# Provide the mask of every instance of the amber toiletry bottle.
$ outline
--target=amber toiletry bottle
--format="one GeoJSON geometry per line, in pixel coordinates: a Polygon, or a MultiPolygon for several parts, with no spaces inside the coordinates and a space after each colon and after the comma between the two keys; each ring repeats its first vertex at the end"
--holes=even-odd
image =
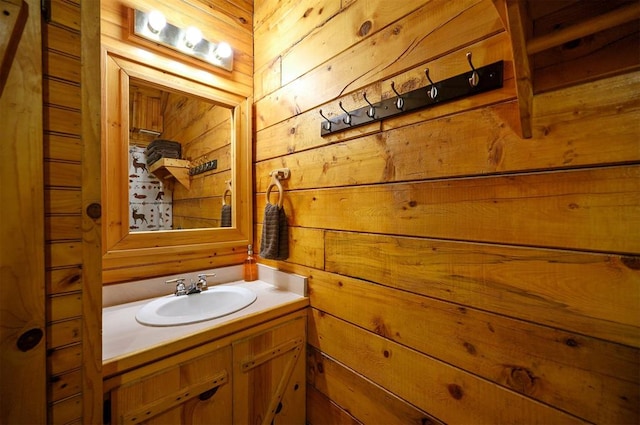
{"type": "Polygon", "coordinates": [[[244,269],[244,280],[248,282],[251,281],[255,281],[257,278],[257,264],[256,260],[253,255],[252,245],[248,245],[248,255],[243,265],[244,269]]]}

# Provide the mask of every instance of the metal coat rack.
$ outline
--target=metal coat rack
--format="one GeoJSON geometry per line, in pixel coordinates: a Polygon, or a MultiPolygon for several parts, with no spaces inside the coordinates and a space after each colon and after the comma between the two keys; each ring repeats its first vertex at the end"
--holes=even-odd
{"type": "Polygon", "coordinates": [[[467,56],[471,71],[437,82],[433,82],[430,77],[428,67],[425,72],[430,85],[402,94],[398,93],[392,81],[391,87],[396,96],[373,104],[368,101],[365,92],[363,98],[368,105],[351,111],[344,110],[340,101],[339,106],[345,113],[332,119],[326,118],[320,109],[320,114],[324,119],[321,124],[321,136],[325,136],[381,120],[426,108],[447,102],[500,88],[503,86],[503,60],[478,68],[473,67],[471,52],[467,56]]]}

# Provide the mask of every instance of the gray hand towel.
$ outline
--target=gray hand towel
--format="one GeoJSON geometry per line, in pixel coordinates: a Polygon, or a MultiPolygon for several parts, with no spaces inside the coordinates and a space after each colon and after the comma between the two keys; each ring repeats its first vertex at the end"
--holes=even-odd
{"type": "Polygon", "coordinates": [[[259,255],[263,258],[268,259],[283,260],[287,258],[289,254],[288,235],[288,223],[284,208],[280,208],[276,205],[267,203],[265,207],[262,236],[261,241],[261,247],[259,255]]]}
{"type": "Polygon", "coordinates": [[[231,227],[232,225],[232,212],[231,205],[227,204],[226,204],[222,206],[221,215],[221,227],[231,227]]]}

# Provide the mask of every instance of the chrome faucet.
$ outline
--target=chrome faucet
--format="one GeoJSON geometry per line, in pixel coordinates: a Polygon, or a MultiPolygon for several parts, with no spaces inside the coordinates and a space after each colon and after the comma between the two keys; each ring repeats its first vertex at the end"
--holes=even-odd
{"type": "Polygon", "coordinates": [[[212,273],[208,274],[199,274],[198,276],[198,280],[196,284],[196,287],[201,291],[206,291],[208,288],[207,281],[207,277],[211,277],[216,276],[216,273],[212,273]]]}
{"type": "Polygon", "coordinates": [[[188,287],[184,284],[185,278],[178,278],[165,281],[168,284],[172,283],[176,283],[176,288],[174,294],[177,296],[185,295],[189,295],[206,291],[208,287],[206,278],[217,275],[214,273],[209,274],[199,274],[197,283],[192,280],[188,287]]]}
{"type": "Polygon", "coordinates": [[[176,283],[176,288],[174,294],[177,296],[183,295],[187,295],[187,289],[184,283],[185,279],[186,278],[175,278],[177,279],[173,279],[165,281],[166,284],[176,283]]]}

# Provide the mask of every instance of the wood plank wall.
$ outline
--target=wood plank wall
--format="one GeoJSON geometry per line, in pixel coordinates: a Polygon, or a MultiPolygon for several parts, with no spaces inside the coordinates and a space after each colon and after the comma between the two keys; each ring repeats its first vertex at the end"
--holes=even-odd
{"type": "MultiPolygon", "coordinates": [[[[521,139],[510,40],[492,0],[443,0],[390,2],[386,0],[256,0],[254,16],[255,69],[254,82],[255,115],[256,245],[259,241],[270,170],[289,166],[292,178],[284,182],[291,252],[288,261],[260,261],[309,276],[311,308],[309,319],[307,423],[580,423],[638,423],[640,412],[640,71],[624,62],[587,79],[582,73],[572,80],[551,65],[538,62],[541,91],[534,97],[533,138],[521,139]],[[392,96],[391,81],[403,92],[427,85],[424,69],[437,81],[468,71],[467,51],[477,67],[504,59],[505,81],[502,89],[322,138],[320,110],[335,117],[341,100],[347,109],[364,106],[363,91],[372,102],[392,96]]],[[[637,30],[622,30],[625,49],[638,43],[637,30]]],[[[582,50],[580,61],[583,65],[601,49],[598,44],[582,50]]]]}
{"type": "Polygon", "coordinates": [[[42,65],[41,20],[39,14],[29,12],[40,7],[37,0],[2,1],[0,20],[0,126],[2,133],[0,156],[0,268],[0,424],[46,423],[47,390],[45,376],[46,361],[45,272],[44,226],[43,149],[42,65]]]}
{"type": "Polygon", "coordinates": [[[231,110],[193,97],[171,94],[168,99],[164,117],[166,125],[161,137],[182,142],[182,158],[191,161],[192,167],[213,160],[217,160],[217,169],[192,176],[189,190],[177,183],[173,185],[173,220],[174,228],[192,229],[197,228],[216,228],[220,226],[222,199],[226,186],[225,181],[231,180],[231,137],[232,133],[231,110]]]}
{"type": "Polygon", "coordinates": [[[82,181],[81,96],[80,77],[81,71],[80,2],[58,0],[51,2],[50,20],[43,25],[44,151],[46,284],[47,302],[47,375],[49,408],[48,419],[50,423],[65,423],[82,420],[82,381],[83,377],[82,322],[83,281],[82,276],[82,181]]]}

